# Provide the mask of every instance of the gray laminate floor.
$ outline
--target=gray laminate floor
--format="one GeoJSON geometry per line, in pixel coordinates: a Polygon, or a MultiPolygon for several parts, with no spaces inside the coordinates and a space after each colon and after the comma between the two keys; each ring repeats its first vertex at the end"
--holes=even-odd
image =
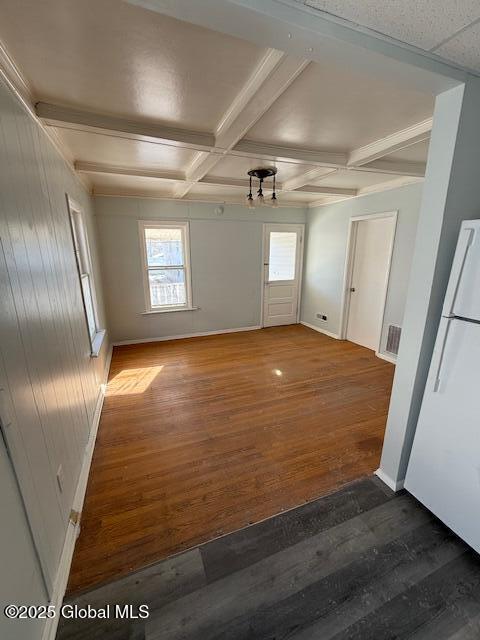
{"type": "Polygon", "coordinates": [[[145,621],[101,620],[61,621],[57,640],[103,639],[108,640],[348,640],[395,640],[480,640],[480,558],[407,493],[394,495],[375,478],[358,481],[335,493],[167,560],[78,597],[69,604],[98,607],[108,604],[149,604],[151,616],[145,621]]]}

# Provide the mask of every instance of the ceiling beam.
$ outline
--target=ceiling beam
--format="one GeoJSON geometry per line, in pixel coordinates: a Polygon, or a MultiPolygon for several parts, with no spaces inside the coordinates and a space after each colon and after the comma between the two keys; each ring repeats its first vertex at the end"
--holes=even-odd
{"type": "Polygon", "coordinates": [[[430,118],[412,126],[396,132],[369,144],[351,151],[348,158],[348,167],[358,167],[374,161],[385,156],[413,145],[420,142],[428,140],[430,137],[433,119],[430,118]]]}
{"type": "Polygon", "coordinates": [[[302,148],[287,147],[249,140],[243,139],[231,150],[230,155],[235,155],[245,157],[257,157],[269,161],[281,161],[300,164],[309,164],[317,166],[340,168],[346,166],[348,157],[346,153],[335,153],[310,149],[302,148]]]}
{"type": "MultiPolygon", "coordinates": [[[[97,196],[119,197],[142,198],[169,201],[178,201],[179,199],[170,195],[169,196],[153,193],[149,191],[111,187],[93,187],[92,195],[97,196]]],[[[245,201],[244,197],[233,196],[229,197],[215,198],[211,196],[207,196],[203,198],[196,196],[192,197],[188,194],[184,200],[190,202],[221,204],[232,204],[245,206],[245,201]]],[[[304,209],[308,204],[296,201],[287,201],[282,199],[279,203],[279,207],[284,207],[304,209]]]]}
{"type": "Polygon", "coordinates": [[[332,187],[316,185],[306,185],[297,189],[296,192],[299,192],[313,194],[319,194],[337,196],[344,196],[351,197],[355,196],[358,192],[356,188],[352,188],[332,187]]]}
{"type": "Polygon", "coordinates": [[[300,190],[305,185],[309,184],[310,182],[321,178],[325,178],[330,175],[337,172],[338,169],[327,168],[322,166],[323,167],[315,167],[299,175],[284,182],[283,184],[285,191],[300,190]]]}
{"type": "Polygon", "coordinates": [[[409,162],[389,160],[385,159],[386,160],[378,160],[371,162],[367,165],[360,166],[349,170],[363,171],[396,175],[401,176],[424,177],[426,170],[426,163],[422,162],[409,162]]]}
{"type": "Polygon", "coordinates": [[[187,130],[153,123],[136,121],[53,104],[49,103],[39,102],[35,106],[37,116],[46,124],[62,128],[79,129],[85,131],[92,130],[118,134],[136,139],[152,141],[199,150],[214,150],[215,138],[212,133],[187,130]]]}
{"type": "MultiPolygon", "coordinates": [[[[265,113],[276,100],[301,73],[310,62],[306,59],[287,56],[282,52],[275,49],[267,49],[266,53],[246,83],[223,115],[215,131],[215,147],[226,152],[230,151],[265,113]]],[[[178,196],[185,195],[194,183],[202,179],[219,161],[222,156],[199,152],[186,172],[187,179],[190,184],[177,190],[178,196]]]]}
{"type": "Polygon", "coordinates": [[[74,166],[75,170],[82,173],[96,173],[152,178],[163,180],[176,181],[185,181],[185,173],[177,171],[158,171],[153,169],[141,168],[124,167],[91,162],[75,161],[74,166]]]}
{"type": "MultiPolygon", "coordinates": [[[[120,166],[80,161],[75,161],[75,170],[81,173],[94,174],[119,175],[148,178],[167,181],[173,181],[182,186],[190,183],[183,172],[167,171],[160,171],[143,168],[124,167],[120,166]]],[[[197,182],[200,184],[207,184],[220,187],[226,186],[234,188],[249,189],[249,180],[244,178],[228,178],[212,176],[206,176],[197,182]]],[[[356,194],[356,190],[332,187],[326,187],[311,185],[302,188],[298,190],[304,193],[351,196],[356,194]]],[[[277,191],[282,192],[286,191],[281,183],[277,183],[277,191]]],[[[175,197],[179,198],[178,194],[175,190],[175,197]]]]}
{"type": "Polygon", "coordinates": [[[395,189],[409,184],[413,184],[418,182],[422,182],[424,178],[415,177],[409,176],[398,176],[387,182],[371,185],[362,188],[357,191],[359,196],[386,190],[395,189]]]}
{"type": "Polygon", "coordinates": [[[349,154],[328,152],[315,149],[287,147],[237,138],[245,133],[303,69],[309,62],[285,57],[279,58],[270,51],[260,65],[265,76],[263,85],[258,87],[260,73],[255,73],[247,84],[256,94],[241,111],[240,107],[247,99],[248,93],[244,88],[239,99],[234,101],[220,123],[218,141],[213,133],[187,130],[131,120],[40,102],[36,106],[37,115],[45,125],[129,138],[190,149],[198,152],[186,173],[188,181],[193,184],[206,175],[224,155],[259,158],[266,162],[286,162],[312,165],[316,168],[285,182],[285,190],[293,190],[325,175],[324,167],[335,169],[348,168],[422,177],[424,173],[424,164],[388,161],[378,162],[379,158],[429,138],[431,127],[431,119],[395,133],[373,143],[353,151],[349,154]],[[274,69],[267,73],[270,66],[264,62],[267,58],[274,69]]]}

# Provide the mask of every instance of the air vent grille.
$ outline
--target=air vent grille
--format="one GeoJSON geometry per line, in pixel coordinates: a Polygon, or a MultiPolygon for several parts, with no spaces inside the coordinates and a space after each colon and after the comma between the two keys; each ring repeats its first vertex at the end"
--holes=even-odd
{"type": "Polygon", "coordinates": [[[389,325],[388,332],[386,351],[392,354],[396,355],[398,354],[399,346],[401,335],[401,327],[393,325],[389,325]]]}

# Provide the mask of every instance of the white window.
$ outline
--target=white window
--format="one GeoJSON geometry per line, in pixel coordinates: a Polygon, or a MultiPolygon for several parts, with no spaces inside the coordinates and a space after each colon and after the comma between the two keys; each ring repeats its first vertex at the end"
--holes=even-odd
{"type": "Polygon", "coordinates": [[[269,254],[269,270],[268,279],[270,282],[275,281],[290,281],[295,279],[296,265],[297,232],[270,231],[269,254]]]}
{"type": "Polygon", "coordinates": [[[98,317],[96,307],[96,301],[92,276],[91,260],[87,234],[81,209],[74,201],[67,196],[73,244],[77,267],[79,276],[85,314],[87,328],[91,346],[91,351],[92,355],[97,355],[105,332],[99,330],[98,323],[98,317]]]}
{"type": "Polygon", "coordinates": [[[191,279],[189,260],[189,223],[169,222],[140,221],[139,226],[141,246],[144,286],[147,312],[187,309],[192,308],[191,279]]]}

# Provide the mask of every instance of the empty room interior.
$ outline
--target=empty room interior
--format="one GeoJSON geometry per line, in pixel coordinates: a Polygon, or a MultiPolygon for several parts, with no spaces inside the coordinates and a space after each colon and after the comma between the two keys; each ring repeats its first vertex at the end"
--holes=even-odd
{"type": "Polygon", "coordinates": [[[4,640],[317,640],[472,640],[480,638],[480,440],[478,436],[480,335],[480,5],[475,1],[406,2],[307,0],[0,0],[0,462],[2,523],[0,529],[0,637],[4,640]]]}

